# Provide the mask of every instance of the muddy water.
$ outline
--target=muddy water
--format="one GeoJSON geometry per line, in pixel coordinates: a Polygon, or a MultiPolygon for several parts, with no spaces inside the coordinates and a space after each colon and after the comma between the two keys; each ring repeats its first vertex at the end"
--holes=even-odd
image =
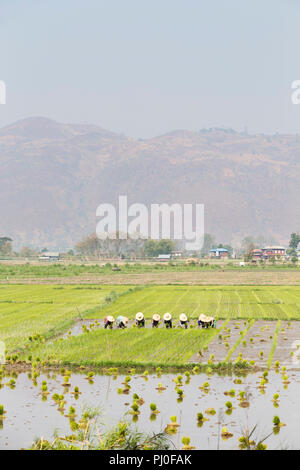
{"type": "Polygon", "coordinates": [[[277,345],[276,350],[274,354],[274,361],[279,361],[283,363],[288,367],[299,367],[300,363],[299,358],[300,348],[299,350],[300,342],[300,322],[294,322],[286,322],[282,322],[278,335],[277,345]],[[293,355],[290,353],[293,352],[293,355]]]}
{"type": "MultiPolygon", "coordinates": [[[[233,383],[234,377],[224,377],[215,375],[208,378],[206,374],[192,376],[190,382],[183,385],[184,400],[178,404],[173,380],[177,375],[167,374],[159,377],[152,375],[146,380],[139,376],[132,376],[130,393],[126,395],[117,393],[118,386],[123,388],[124,376],[119,376],[115,379],[110,376],[95,375],[93,384],[89,384],[82,374],[73,374],[70,381],[72,386],[66,394],[65,415],[71,405],[75,407],[78,415],[84,404],[102,407],[102,422],[109,427],[118,422],[130,409],[133,393],[136,393],[146,401],[141,407],[137,425],[140,430],[158,432],[162,430],[170,420],[170,415],[176,415],[179,424],[178,433],[172,437],[175,448],[181,448],[181,438],[188,435],[191,439],[191,444],[198,449],[232,449],[237,447],[241,431],[247,424],[251,427],[258,424],[257,438],[265,437],[272,429],[272,420],[274,415],[279,415],[282,422],[286,423],[278,435],[271,436],[267,441],[268,447],[274,449],[283,448],[300,449],[300,410],[299,406],[300,380],[300,372],[289,372],[290,384],[284,389],[281,375],[271,371],[264,395],[258,388],[260,373],[252,374],[242,378],[243,383],[238,385],[233,383]],[[250,393],[250,407],[246,409],[240,407],[237,397],[230,398],[223,393],[233,388],[237,391],[246,390],[250,393]],[[214,416],[205,415],[210,420],[205,422],[202,427],[198,427],[196,418],[197,412],[203,412],[212,406],[217,411],[214,416]],[[150,420],[150,403],[155,403],[160,412],[154,422],[150,420]],[[220,430],[224,425],[234,436],[225,442],[220,436],[220,430]],[[280,395],[279,408],[274,408],[271,398],[277,391],[280,395]],[[76,384],[82,393],[77,401],[70,392],[76,384]],[[234,409],[230,416],[225,413],[225,404],[228,400],[232,402],[234,409]],[[208,394],[198,388],[208,379],[211,386],[208,394]],[[162,392],[156,390],[159,382],[167,389],[162,392]]],[[[62,434],[70,434],[69,419],[57,410],[57,406],[51,398],[53,393],[63,393],[62,379],[60,375],[50,379],[42,374],[38,379],[38,385],[34,386],[25,373],[21,373],[16,380],[16,387],[12,390],[6,384],[0,391],[0,402],[7,410],[2,429],[0,424],[0,449],[17,449],[30,446],[36,437],[52,438],[54,430],[58,430],[62,434]],[[49,393],[47,401],[42,401],[40,390],[42,380],[47,380],[49,393]]],[[[131,422],[132,416],[127,413],[127,419],[131,422]]],[[[6,377],[3,381],[4,385],[10,379],[6,377]]]]}

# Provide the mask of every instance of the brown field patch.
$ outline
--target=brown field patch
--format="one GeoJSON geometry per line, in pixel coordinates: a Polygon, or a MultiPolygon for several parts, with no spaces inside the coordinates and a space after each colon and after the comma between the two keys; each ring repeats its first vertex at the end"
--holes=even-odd
{"type": "Polygon", "coordinates": [[[300,271],[287,270],[278,270],[271,271],[210,271],[188,272],[135,273],[125,274],[119,273],[100,275],[84,275],[76,277],[38,277],[18,278],[4,279],[0,280],[0,284],[88,284],[129,285],[144,285],[148,284],[159,285],[173,284],[202,285],[300,285],[300,271]]]}

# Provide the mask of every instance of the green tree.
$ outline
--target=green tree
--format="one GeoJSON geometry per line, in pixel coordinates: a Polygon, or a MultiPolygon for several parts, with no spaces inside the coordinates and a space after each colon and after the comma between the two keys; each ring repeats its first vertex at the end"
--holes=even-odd
{"type": "Polygon", "coordinates": [[[176,245],[174,241],[165,239],[158,240],[154,240],[150,239],[145,242],[144,249],[145,256],[150,257],[156,257],[161,254],[169,254],[173,251],[175,250],[176,245]]]}
{"type": "Polygon", "coordinates": [[[289,246],[289,250],[288,248],[287,252],[290,256],[294,258],[297,257],[297,249],[300,242],[300,234],[294,233],[292,233],[291,236],[289,246]]]}

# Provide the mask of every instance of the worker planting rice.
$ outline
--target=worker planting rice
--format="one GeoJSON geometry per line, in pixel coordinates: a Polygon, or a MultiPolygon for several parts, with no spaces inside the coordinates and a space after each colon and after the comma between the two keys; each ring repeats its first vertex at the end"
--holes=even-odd
{"type": "Polygon", "coordinates": [[[160,319],[160,315],[156,314],[154,314],[152,318],[152,328],[158,328],[160,319]]]}
{"type": "Polygon", "coordinates": [[[172,317],[170,313],[165,313],[163,317],[165,326],[167,329],[170,328],[172,328],[172,317]]]}
{"type": "Polygon", "coordinates": [[[182,313],[179,317],[180,322],[180,326],[183,328],[187,329],[188,327],[188,319],[186,315],[187,314],[182,313]]]}
{"type": "Polygon", "coordinates": [[[209,316],[203,315],[205,314],[200,314],[198,321],[198,326],[204,328],[216,328],[216,322],[214,318],[209,316]]]}
{"type": "Polygon", "coordinates": [[[128,318],[124,316],[118,316],[116,320],[117,326],[120,329],[125,329],[127,326],[128,322],[128,318]]]}
{"type": "Polygon", "coordinates": [[[113,325],[114,321],[115,321],[113,316],[107,315],[109,316],[105,317],[104,322],[104,328],[107,329],[107,328],[112,329],[113,327],[113,325]]]}
{"type": "Polygon", "coordinates": [[[144,316],[142,312],[138,312],[140,313],[137,313],[135,319],[136,317],[136,326],[140,328],[146,327],[145,326],[145,320],[144,316]]]}

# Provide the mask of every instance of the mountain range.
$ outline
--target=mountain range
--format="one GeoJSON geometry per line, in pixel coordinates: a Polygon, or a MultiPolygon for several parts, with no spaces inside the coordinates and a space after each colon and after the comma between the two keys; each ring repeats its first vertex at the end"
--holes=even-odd
{"type": "Polygon", "coordinates": [[[203,203],[205,207],[205,231],[214,235],[219,242],[236,244],[247,235],[272,237],[281,243],[286,243],[291,233],[300,227],[300,135],[269,135],[240,133],[230,129],[203,129],[196,132],[185,130],[176,130],[150,139],[135,139],[106,130],[94,125],[64,124],[42,117],[31,117],[0,129],[0,235],[13,237],[15,247],[26,246],[54,249],[69,249],[83,237],[94,232],[96,225],[96,208],[101,203],[117,203],[119,195],[128,195],[128,203],[203,203]]]}

